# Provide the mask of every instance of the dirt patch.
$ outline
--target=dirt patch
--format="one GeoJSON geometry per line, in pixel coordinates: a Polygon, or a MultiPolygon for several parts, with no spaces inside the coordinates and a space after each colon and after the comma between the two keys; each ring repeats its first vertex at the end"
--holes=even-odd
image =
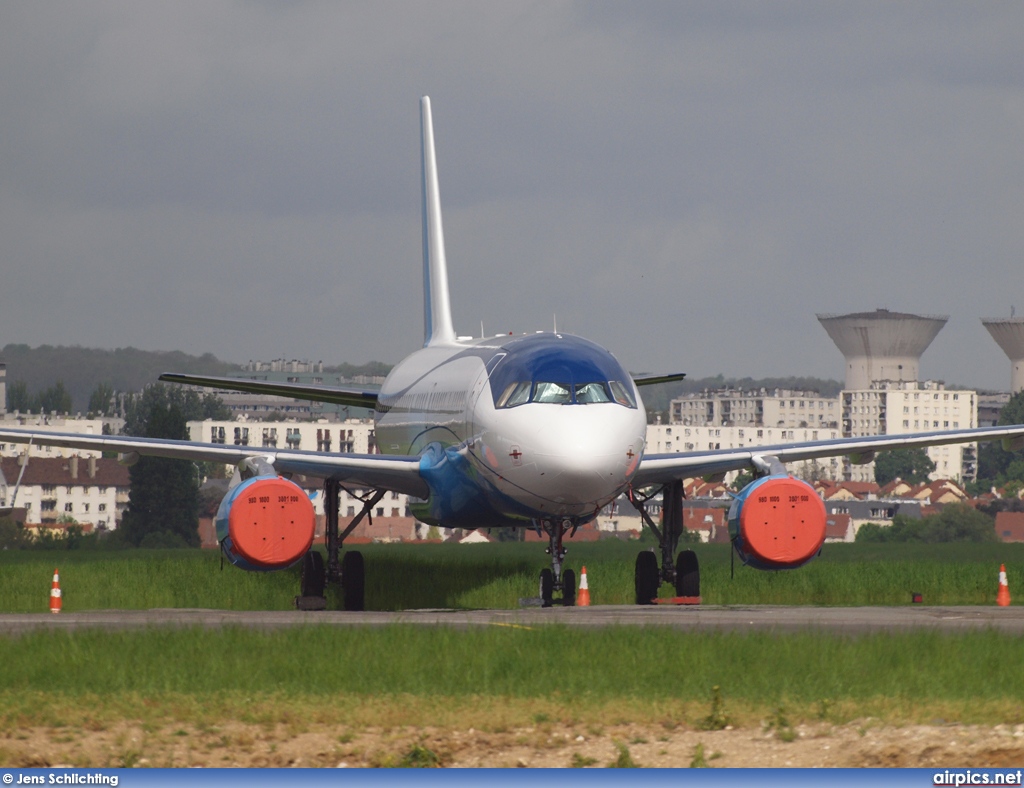
{"type": "Polygon", "coordinates": [[[122,722],[100,729],[38,727],[10,730],[0,735],[0,761],[4,766],[41,767],[65,765],[83,767],[319,767],[426,766],[475,767],[606,767],[614,764],[653,767],[924,767],[958,765],[996,768],[1024,764],[1024,725],[987,727],[950,724],[896,726],[875,724],[869,720],[839,725],[819,723],[788,728],[766,727],[701,731],[659,724],[587,725],[538,724],[534,726],[489,730],[419,727],[292,726],[234,723],[205,727],[175,724],[165,728],[122,722]]]}

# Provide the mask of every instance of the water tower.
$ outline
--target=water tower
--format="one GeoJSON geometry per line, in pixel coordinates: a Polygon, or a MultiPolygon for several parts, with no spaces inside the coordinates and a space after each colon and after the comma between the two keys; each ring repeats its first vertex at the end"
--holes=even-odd
{"type": "Polygon", "coordinates": [[[1001,319],[997,318],[982,319],[983,324],[1011,361],[1011,394],[1024,390],[1024,319],[1020,318],[1001,319]]]}
{"type": "Polygon", "coordinates": [[[921,356],[948,320],[948,316],[921,316],[880,309],[876,311],[843,315],[818,314],[817,318],[844,356],[846,362],[845,385],[846,390],[867,390],[876,381],[915,382],[919,380],[919,361],[921,356]]]}

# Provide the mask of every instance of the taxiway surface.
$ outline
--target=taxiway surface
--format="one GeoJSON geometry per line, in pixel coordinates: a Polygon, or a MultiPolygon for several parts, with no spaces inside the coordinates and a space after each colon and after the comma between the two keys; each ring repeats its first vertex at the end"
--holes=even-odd
{"type": "Polygon", "coordinates": [[[591,607],[505,610],[410,610],[398,612],[284,611],[231,611],[200,609],[115,610],[52,614],[0,614],[0,633],[8,635],[41,630],[71,631],[90,628],[127,629],[170,626],[219,628],[234,627],[275,629],[297,626],[379,626],[399,624],[468,628],[480,626],[533,627],[549,624],[572,627],[663,626],[689,631],[766,631],[777,632],[820,631],[849,634],[927,629],[949,632],[988,629],[1024,635],[1024,607],[928,607],[915,605],[900,607],[695,606],[682,607],[595,606],[591,607]]]}

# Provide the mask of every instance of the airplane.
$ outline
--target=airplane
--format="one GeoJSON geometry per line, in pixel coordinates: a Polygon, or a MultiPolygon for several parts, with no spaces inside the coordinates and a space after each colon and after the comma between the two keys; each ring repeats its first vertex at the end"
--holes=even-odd
{"type": "Polygon", "coordinates": [[[680,597],[699,597],[699,564],[693,551],[676,552],[682,533],[683,479],[746,470],[756,477],[733,499],[728,516],[732,548],[743,563],[764,570],[793,569],[815,558],[824,543],[826,515],[823,502],[808,483],[788,475],[784,463],[846,454],[855,463],[869,462],[881,450],[1000,439],[1008,449],[1024,448],[1024,425],[849,438],[732,449],[646,454],[647,419],[639,388],[678,379],[683,375],[631,376],[609,351],[581,337],[553,331],[475,339],[458,336],[453,329],[430,98],[420,98],[424,313],[424,345],[393,367],[379,391],[167,373],[159,380],[196,386],[282,396],[373,409],[378,453],[364,455],[198,443],[189,441],[0,429],[0,440],[117,453],[127,465],[144,455],[233,464],[237,471],[215,518],[222,555],[241,569],[264,572],[302,564],[298,607],[323,610],[327,583],[339,585],[345,610],[363,610],[365,569],[361,553],[342,550],[344,540],[388,491],[413,497],[411,509],[418,521],[447,528],[513,527],[538,529],[547,534],[551,566],[540,571],[538,590],[542,606],[575,604],[576,577],[565,565],[564,540],[625,492],[658,542],[659,553],[640,551],[634,569],[636,603],[652,605],[662,583],[672,584],[680,597]],[[312,546],[316,518],[308,495],[289,478],[298,474],[324,480],[327,562],[312,546]],[[363,509],[341,531],[338,496],[342,487],[362,492],[363,509]],[[661,491],[664,515],[660,526],[648,514],[648,502],[661,491]]]}

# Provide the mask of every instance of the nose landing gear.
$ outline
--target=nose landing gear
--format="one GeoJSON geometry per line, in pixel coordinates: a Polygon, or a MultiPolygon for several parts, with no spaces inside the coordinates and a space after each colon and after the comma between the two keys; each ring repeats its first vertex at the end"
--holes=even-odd
{"type": "Polygon", "coordinates": [[[645,523],[658,540],[662,562],[659,570],[657,557],[653,551],[646,550],[637,555],[635,569],[635,583],[636,605],[655,605],[660,584],[664,582],[674,586],[677,599],[683,604],[699,603],[700,591],[699,563],[695,553],[691,550],[680,551],[674,562],[673,557],[681,537],[685,529],[682,518],[683,489],[681,481],[675,481],[662,488],[663,523],[660,530],[646,511],[646,504],[655,493],[643,497],[632,489],[629,494],[630,501],[640,514],[645,523]]]}
{"type": "Polygon", "coordinates": [[[545,568],[540,572],[539,593],[542,607],[551,607],[557,602],[563,606],[575,606],[576,594],[576,577],[573,569],[562,569],[567,550],[563,545],[563,540],[566,530],[572,535],[579,525],[568,519],[557,521],[542,521],[537,524],[549,536],[549,545],[546,551],[551,557],[551,569],[545,568]],[[561,600],[555,600],[555,592],[561,592],[561,600]]]}

